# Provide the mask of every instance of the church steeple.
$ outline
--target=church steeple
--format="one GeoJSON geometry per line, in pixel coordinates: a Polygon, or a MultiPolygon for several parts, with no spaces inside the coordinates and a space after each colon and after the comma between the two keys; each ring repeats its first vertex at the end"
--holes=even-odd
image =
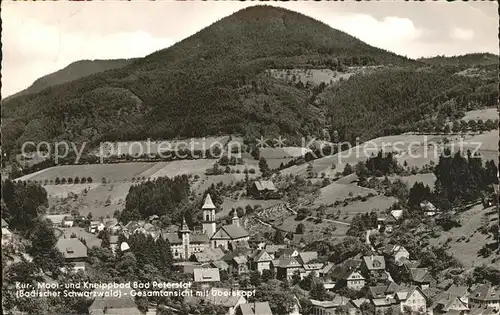
{"type": "Polygon", "coordinates": [[[240,226],[240,222],[237,214],[237,210],[235,208],[232,220],[232,224],[239,227],[240,226]]]}
{"type": "Polygon", "coordinates": [[[203,233],[205,233],[209,238],[213,236],[216,232],[215,211],[216,208],[212,201],[210,194],[206,194],[208,195],[205,198],[204,205],[202,206],[203,214],[203,218],[202,222],[203,228],[203,233]]]}
{"type": "Polygon", "coordinates": [[[183,247],[181,253],[182,253],[181,258],[185,259],[189,259],[191,253],[190,242],[190,235],[191,231],[190,231],[185,219],[184,217],[183,220],[181,228],[180,233],[180,234],[182,241],[182,245],[183,247]]]}

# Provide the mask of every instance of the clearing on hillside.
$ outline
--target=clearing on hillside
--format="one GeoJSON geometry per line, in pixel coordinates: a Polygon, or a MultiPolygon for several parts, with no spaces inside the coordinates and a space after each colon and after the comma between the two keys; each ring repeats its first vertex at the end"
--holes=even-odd
{"type": "Polygon", "coordinates": [[[499,256],[494,254],[486,258],[484,258],[477,253],[484,245],[494,243],[493,237],[482,234],[477,230],[487,221],[489,224],[498,223],[498,218],[494,207],[484,209],[482,205],[476,205],[460,215],[461,226],[450,230],[441,232],[439,237],[429,241],[433,245],[444,245],[450,238],[449,245],[449,252],[467,267],[475,267],[492,263],[492,259],[499,256]]]}
{"type": "Polygon", "coordinates": [[[490,119],[492,120],[499,119],[499,115],[498,110],[497,108],[486,108],[484,109],[474,110],[466,112],[464,117],[461,119],[465,121],[474,120],[478,120],[480,119],[484,121],[490,119]]]}

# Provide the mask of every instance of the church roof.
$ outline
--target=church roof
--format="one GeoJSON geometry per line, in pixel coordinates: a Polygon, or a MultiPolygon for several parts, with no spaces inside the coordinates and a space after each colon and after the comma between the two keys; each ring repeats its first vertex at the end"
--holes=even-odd
{"type": "MultiPolygon", "coordinates": [[[[248,231],[241,227],[233,224],[229,225],[225,225],[220,227],[227,235],[230,239],[237,239],[242,238],[250,236],[249,235],[248,231]]],[[[215,232],[214,236],[218,234],[216,233],[215,232]]]]}
{"type": "Polygon", "coordinates": [[[202,209],[214,209],[216,208],[212,201],[210,194],[207,194],[206,199],[205,197],[204,206],[203,204],[202,209]]]}

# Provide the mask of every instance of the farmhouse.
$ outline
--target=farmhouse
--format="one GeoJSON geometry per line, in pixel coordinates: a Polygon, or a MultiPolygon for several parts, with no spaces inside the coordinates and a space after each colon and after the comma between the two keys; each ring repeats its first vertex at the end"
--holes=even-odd
{"type": "Polygon", "coordinates": [[[396,263],[398,263],[403,260],[409,260],[409,256],[410,256],[409,252],[403,246],[397,245],[387,245],[383,250],[383,252],[384,256],[393,258],[396,263]]]}
{"type": "Polygon", "coordinates": [[[211,292],[205,297],[205,301],[215,305],[219,305],[223,307],[227,310],[226,315],[234,315],[237,307],[242,304],[246,304],[247,302],[246,298],[241,294],[237,291],[232,291],[231,289],[223,288],[212,288],[211,292]]]}
{"type": "Polygon", "coordinates": [[[276,267],[277,271],[277,279],[284,279],[291,280],[295,272],[300,272],[302,268],[301,264],[293,257],[287,257],[279,259],[278,263],[276,267]]]}
{"type": "Polygon", "coordinates": [[[115,297],[100,297],[95,299],[91,305],[88,310],[90,315],[120,315],[124,314],[131,315],[144,315],[138,308],[136,304],[131,297],[123,297],[119,298],[115,297]]]}
{"type": "Polygon", "coordinates": [[[240,304],[237,309],[236,314],[240,315],[273,315],[270,307],[268,302],[253,302],[255,303],[250,303],[240,304]]]}
{"type": "Polygon", "coordinates": [[[264,199],[269,196],[269,194],[276,192],[277,190],[272,181],[266,180],[260,180],[253,182],[253,183],[249,190],[250,194],[254,196],[255,198],[264,199]]]}
{"type": "Polygon", "coordinates": [[[421,203],[420,202],[420,207],[423,212],[428,216],[433,216],[437,214],[439,210],[430,202],[429,201],[425,201],[421,203]]]}
{"type": "Polygon", "coordinates": [[[194,282],[205,283],[212,282],[216,282],[220,281],[220,278],[219,269],[215,268],[197,268],[193,270],[194,282]]]}
{"type": "Polygon", "coordinates": [[[487,284],[484,284],[479,286],[474,290],[471,293],[469,297],[469,306],[472,308],[489,308],[493,309],[498,310],[500,309],[500,290],[491,286],[487,284]]]}
{"type": "Polygon", "coordinates": [[[414,285],[418,286],[423,290],[428,289],[431,284],[435,284],[436,280],[434,279],[430,273],[427,268],[411,268],[410,270],[409,277],[410,283],[414,285]]]}
{"type": "Polygon", "coordinates": [[[265,270],[269,270],[271,269],[272,257],[264,250],[263,250],[256,252],[256,253],[251,259],[251,269],[259,271],[261,273],[265,270]]]}
{"type": "Polygon", "coordinates": [[[60,214],[56,215],[47,215],[43,218],[47,219],[51,222],[53,227],[62,227],[64,219],[67,217],[67,214],[60,214]]]}
{"type": "Polygon", "coordinates": [[[400,304],[400,311],[403,312],[407,309],[411,309],[413,313],[414,312],[425,314],[427,311],[427,297],[419,287],[414,286],[407,288],[403,288],[397,291],[394,296],[396,301],[396,303],[400,304]]]}
{"type": "Polygon", "coordinates": [[[87,259],[87,248],[79,239],[75,238],[70,238],[68,239],[59,239],[56,244],[56,247],[63,255],[66,263],[73,263],[74,265],[73,271],[81,270],[85,271],[85,263],[87,259]]]}

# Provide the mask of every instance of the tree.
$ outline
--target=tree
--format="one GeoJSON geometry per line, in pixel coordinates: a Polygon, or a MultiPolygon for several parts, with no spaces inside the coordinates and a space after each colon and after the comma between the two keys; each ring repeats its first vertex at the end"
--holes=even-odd
{"type": "Polygon", "coordinates": [[[34,231],[30,238],[31,245],[28,251],[33,257],[33,262],[43,270],[55,274],[59,274],[59,268],[63,266],[64,260],[62,253],[58,251],[55,247],[57,240],[56,236],[55,236],[53,227],[47,221],[38,221],[35,225],[34,231]]]}
{"type": "Polygon", "coordinates": [[[261,276],[259,272],[260,271],[251,271],[250,276],[250,284],[256,287],[258,287],[261,283],[261,276]]]}
{"type": "Polygon", "coordinates": [[[345,176],[352,174],[353,172],[352,166],[348,163],[345,166],[344,171],[343,169],[342,175],[345,176]]]}
{"type": "Polygon", "coordinates": [[[297,225],[295,233],[298,234],[304,234],[305,228],[305,227],[303,223],[301,223],[297,225]]]}
{"type": "Polygon", "coordinates": [[[92,181],[93,181],[91,177],[87,177],[87,183],[92,183],[92,181]]]}
{"type": "Polygon", "coordinates": [[[110,234],[107,229],[106,229],[102,231],[101,240],[101,247],[104,248],[110,249],[111,247],[110,238],[110,234]]]}
{"type": "Polygon", "coordinates": [[[318,282],[314,283],[310,291],[309,295],[311,299],[319,300],[321,301],[326,299],[327,297],[327,293],[325,288],[322,282],[318,282]]]}
{"type": "Polygon", "coordinates": [[[80,180],[78,176],[76,178],[75,176],[74,183],[75,184],[79,184],[80,182],[80,180]]]}
{"type": "Polygon", "coordinates": [[[278,229],[275,233],[273,240],[274,243],[278,245],[280,245],[284,244],[284,237],[281,231],[279,230],[278,229]]]}
{"type": "Polygon", "coordinates": [[[261,172],[263,177],[268,177],[270,174],[271,173],[266,160],[264,157],[260,157],[259,162],[259,168],[261,172]]]}

